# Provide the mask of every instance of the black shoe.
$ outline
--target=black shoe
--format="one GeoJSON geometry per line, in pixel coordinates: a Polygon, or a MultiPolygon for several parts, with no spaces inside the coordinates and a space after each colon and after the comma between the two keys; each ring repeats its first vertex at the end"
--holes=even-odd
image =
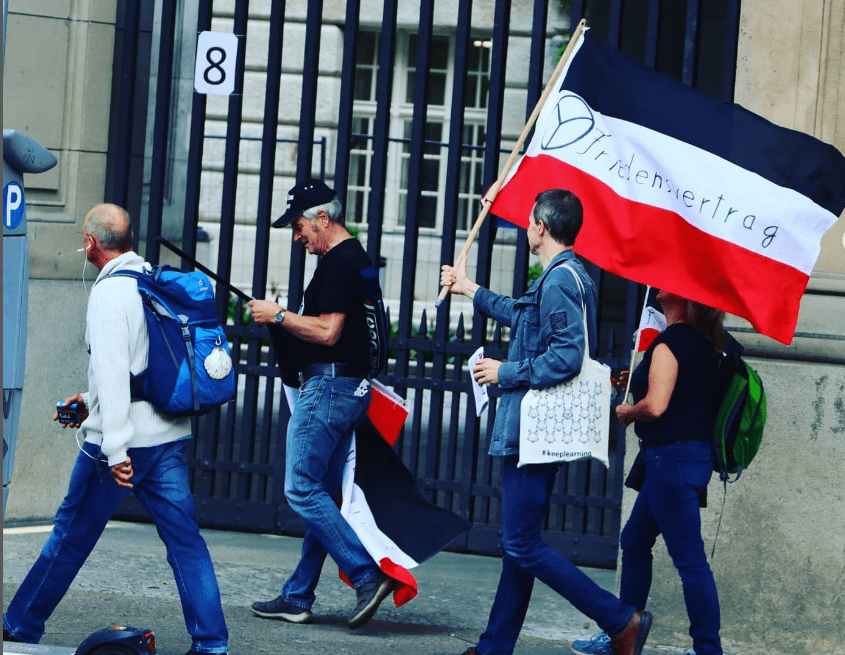
{"type": "Polygon", "coordinates": [[[286,621],[293,623],[310,623],[313,617],[312,611],[295,606],[287,602],[282,595],[271,601],[253,603],[251,607],[252,612],[259,617],[286,621]]]}
{"type": "Polygon", "coordinates": [[[384,599],[393,591],[394,580],[379,571],[378,577],[356,589],[357,599],[357,606],[348,619],[348,629],[358,629],[371,619],[384,599]]]}
{"type": "Polygon", "coordinates": [[[10,633],[4,628],[3,633],[3,641],[6,642],[13,642],[20,643],[18,639],[17,639],[10,633]]]}

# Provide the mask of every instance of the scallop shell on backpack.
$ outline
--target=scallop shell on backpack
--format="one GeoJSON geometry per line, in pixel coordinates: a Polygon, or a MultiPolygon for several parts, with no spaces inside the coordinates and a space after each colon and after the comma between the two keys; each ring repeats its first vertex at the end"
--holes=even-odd
{"type": "Polygon", "coordinates": [[[204,368],[212,379],[223,379],[232,371],[232,359],[223,347],[215,347],[212,351],[204,360],[204,368]]]}

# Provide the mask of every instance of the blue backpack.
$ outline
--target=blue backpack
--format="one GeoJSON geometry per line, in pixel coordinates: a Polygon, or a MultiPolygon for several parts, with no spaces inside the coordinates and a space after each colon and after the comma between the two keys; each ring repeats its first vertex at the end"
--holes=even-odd
{"type": "Polygon", "coordinates": [[[147,400],[163,412],[175,416],[187,416],[204,414],[231,400],[235,394],[235,378],[228,342],[216,315],[214,293],[209,279],[201,272],[184,272],[172,267],[163,265],[153,267],[151,271],[118,270],[104,277],[123,276],[136,279],[144,310],[149,338],[148,369],[130,379],[132,400],[147,400]]]}

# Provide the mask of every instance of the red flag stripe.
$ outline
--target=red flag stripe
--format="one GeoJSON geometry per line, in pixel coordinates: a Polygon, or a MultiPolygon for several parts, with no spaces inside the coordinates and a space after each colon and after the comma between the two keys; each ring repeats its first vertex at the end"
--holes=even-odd
{"type": "Polygon", "coordinates": [[[525,228],[536,194],[548,188],[562,187],[573,191],[581,200],[584,207],[584,224],[576,242],[576,252],[601,267],[638,282],[661,288],[748,319],[758,331],[786,344],[791,343],[800,307],[800,300],[810,277],[796,269],[713,236],[693,226],[673,212],[623,198],[601,181],[547,154],[533,157],[524,157],[515,175],[499,192],[494,205],[495,214],[515,218],[513,222],[525,228]],[[773,281],[777,281],[777,294],[772,294],[773,281]]]}

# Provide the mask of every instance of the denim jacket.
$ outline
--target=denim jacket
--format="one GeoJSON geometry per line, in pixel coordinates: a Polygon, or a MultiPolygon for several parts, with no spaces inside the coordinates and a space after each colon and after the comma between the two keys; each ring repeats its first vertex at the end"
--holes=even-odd
{"type": "Polygon", "coordinates": [[[474,308],[503,325],[512,327],[508,359],[499,369],[499,386],[503,393],[498,403],[489,451],[490,455],[499,456],[519,454],[520,403],[528,388],[546,388],[572,378],[580,372],[584,351],[584,336],[581,294],[571,272],[564,265],[554,266],[564,260],[580,277],[584,286],[591,355],[596,352],[598,338],[596,327],[597,291],[593,282],[571,249],[556,256],[523,296],[516,300],[480,287],[473,298],[474,308]]]}

